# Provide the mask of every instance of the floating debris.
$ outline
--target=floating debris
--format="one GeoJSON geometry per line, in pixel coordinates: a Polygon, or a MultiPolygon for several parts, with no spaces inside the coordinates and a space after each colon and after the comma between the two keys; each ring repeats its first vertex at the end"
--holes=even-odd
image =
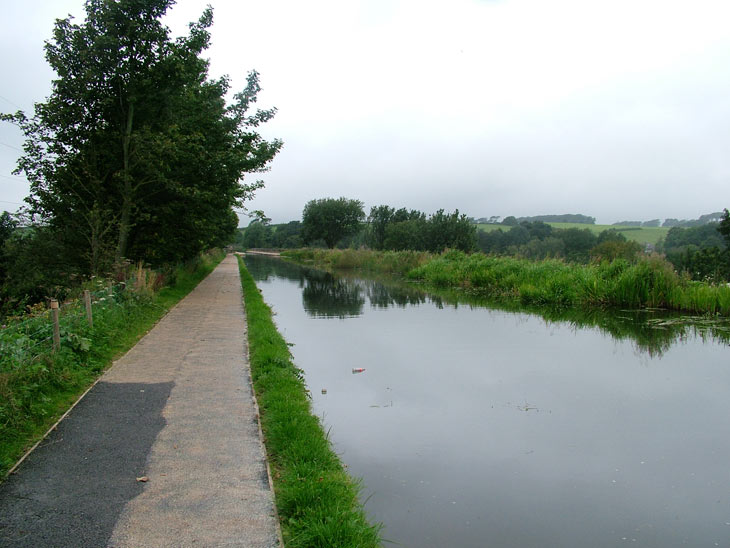
{"type": "Polygon", "coordinates": [[[365,371],[365,368],[353,368],[352,371],[353,374],[362,373],[365,371]]]}

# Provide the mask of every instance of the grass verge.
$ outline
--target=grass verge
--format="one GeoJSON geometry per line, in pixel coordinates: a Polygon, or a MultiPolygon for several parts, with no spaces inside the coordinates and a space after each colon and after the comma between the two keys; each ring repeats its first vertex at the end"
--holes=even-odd
{"type": "Polygon", "coordinates": [[[277,506],[285,542],[288,548],[318,547],[359,548],[380,546],[379,533],[380,527],[369,523],[358,497],[361,485],[349,476],[331,446],[319,420],[312,413],[310,401],[301,372],[294,364],[287,344],[276,328],[271,316],[271,311],[264,301],[252,277],[239,257],[239,265],[246,308],[251,372],[260,410],[261,422],[273,478],[277,506]]]}
{"type": "Polygon", "coordinates": [[[56,352],[45,352],[28,359],[22,346],[31,341],[26,337],[4,342],[2,350],[18,348],[17,356],[4,355],[0,363],[0,478],[4,478],[7,472],[24,452],[36,442],[116,358],[132,347],[166,312],[186,295],[215,268],[225,255],[220,250],[202,256],[199,260],[176,269],[173,275],[175,282],[154,294],[127,291],[117,294],[113,301],[108,300],[94,309],[94,327],[90,328],[82,315],[62,329],[60,350],[56,352]]]}

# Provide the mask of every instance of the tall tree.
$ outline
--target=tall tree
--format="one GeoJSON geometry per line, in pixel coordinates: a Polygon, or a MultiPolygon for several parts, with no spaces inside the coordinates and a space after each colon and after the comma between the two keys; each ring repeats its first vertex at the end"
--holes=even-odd
{"type": "Polygon", "coordinates": [[[72,250],[86,249],[81,258],[93,272],[123,258],[142,259],[155,263],[188,258],[207,246],[217,244],[229,236],[238,222],[231,208],[250,197],[262,182],[242,183],[243,174],[265,170],[281,146],[281,141],[264,141],[255,129],[274,115],[275,109],[249,112],[260,90],[257,72],[250,73],[246,88],[227,107],[225,98],[231,88],[228,79],[208,80],[208,62],[199,56],[209,45],[213,11],[208,7],[198,21],[190,25],[189,35],[173,40],[160,20],[175,0],[87,0],[85,23],[76,25],[70,18],[57,20],[52,40],[46,43],[46,58],[57,74],[50,99],[37,105],[32,118],[20,112],[2,117],[19,124],[26,135],[25,153],[17,166],[31,181],[30,205],[40,221],[65,235],[64,240],[72,250]]]}
{"type": "Polygon", "coordinates": [[[330,198],[314,200],[307,203],[303,211],[302,228],[302,236],[305,242],[312,243],[321,238],[329,248],[334,248],[338,241],[357,232],[360,228],[365,216],[362,202],[342,197],[338,199],[330,198]]]}

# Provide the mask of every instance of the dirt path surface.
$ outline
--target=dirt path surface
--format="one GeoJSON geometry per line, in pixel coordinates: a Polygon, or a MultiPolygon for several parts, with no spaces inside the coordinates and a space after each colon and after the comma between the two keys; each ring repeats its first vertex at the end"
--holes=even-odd
{"type": "Polygon", "coordinates": [[[231,255],[112,368],[47,439],[0,488],[0,546],[111,547],[234,546],[264,548],[279,546],[279,534],[246,357],[245,323],[237,261],[231,255]]]}

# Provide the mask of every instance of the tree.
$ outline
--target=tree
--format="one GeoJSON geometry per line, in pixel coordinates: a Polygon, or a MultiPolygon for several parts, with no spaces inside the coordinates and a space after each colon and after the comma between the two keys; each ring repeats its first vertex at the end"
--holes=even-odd
{"type": "Polygon", "coordinates": [[[220,244],[232,236],[238,221],[231,207],[242,205],[262,183],[242,183],[243,174],[264,170],[282,145],[278,140],[265,142],[254,129],[274,116],[275,109],[247,113],[260,91],[257,72],[250,73],[246,89],[234,95],[232,105],[225,105],[230,86],[228,79],[208,80],[208,61],[199,56],[209,46],[212,9],[206,9],[198,22],[191,24],[189,35],[172,41],[160,20],[175,0],[86,0],[86,19],[80,26],[69,19],[57,20],[52,41],[46,42],[46,58],[57,74],[49,100],[37,104],[32,118],[21,112],[1,117],[19,125],[26,135],[25,153],[17,165],[31,183],[30,205],[40,222],[63,236],[67,253],[86,263],[86,270],[95,272],[123,258],[160,263],[188,258],[207,246],[220,244]]]}
{"type": "Polygon", "coordinates": [[[271,246],[272,233],[271,228],[264,223],[258,220],[253,220],[245,230],[243,236],[243,245],[245,249],[256,248],[267,248],[271,246]]]}
{"type": "Polygon", "coordinates": [[[567,260],[577,262],[587,263],[590,258],[590,251],[598,242],[598,237],[588,229],[569,228],[567,229],[559,229],[552,232],[554,236],[561,239],[564,243],[564,256],[567,260]]]}
{"type": "Polygon", "coordinates": [[[302,246],[301,235],[301,221],[290,221],[289,223],[276,226],[272,238],[272,246],[276,248],[298,248],[302,246]]]}
{"type": "Polygon", "coordinates": [[[725,241],[727,247],[730,248],[730,213],[728,209],[724,209],[722,217],[719,224],[717,228],[718,232],[722,235],[725,241]]]}
{"type": "Polygon", "coordinates": [[[384,241],[384,249],[396,251],[407,250],[422,250],[426,249],[426,221],[422,219],[413,219],[392,223],[387,226],[384,241]]]}
{"type": "Polygon", "coordinates": [[[624,259],[633,263],[642,250],[642,246],[637,241],[614,238],[608,238],[601,241],[599,238],[599,243],[590,250],[590,255],[592,259],[600,262],[603,260],[612,261],[616,259],[624,259]]]}
{"type": "Polygon", "coordinates": [[[456,249],[466,252],[472,251],[476,246],[476,226],[463,214],[460,215],[458,209],[451,214],[445,213],[442,209],[431,215],[426,224],[426,240],[425,244],[426,250],[433,252],[440,252],[447,248],[456,249]]]}
{"type": "Polygon", "coordinates": [[[365,216],[362,202],[342,197],[338,199],[329,198],[313,200],[307,203],[303,211],[302,226],[302,236],[305,242],[312,243],[320,239],[324,241],[328,248],[334,248],[338,241],[347,236],[354,234],[358,231],[365,216]]]}
{"type": "Polygon", "coordinates": [[[0,287],[4,283],[5,277],[8,270],[7,265],[8,259],[8,255],[6,251],[6,242],[8,242],[15,231],[17,223],[7,211],[3,211],[2,215],[0,215],[0,287]]]}
{"type": "Polygon", "coordinates": [[[368,217],[368,228],[367,241],[369,246],[374,249],[379,250],[384,249],[386,233],[386,229],[393,220],[395,209],[386,205],[373,206],[368,217]]]}

